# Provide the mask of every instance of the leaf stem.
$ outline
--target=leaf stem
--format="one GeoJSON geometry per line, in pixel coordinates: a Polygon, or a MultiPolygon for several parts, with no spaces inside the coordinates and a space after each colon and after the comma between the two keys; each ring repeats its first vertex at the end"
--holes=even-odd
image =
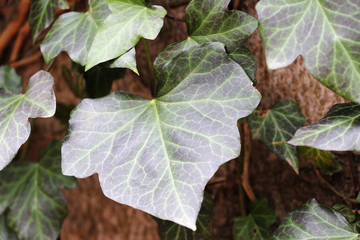
{"type": "MultiPolygon", "coordinates": [[[[30,130],[30,134],[28,139],[23,146],[19,160],[22,161],[24,161],[28,150],[32,135],[32,131],[30,130]]],[[[35,118],[34,118],[30,119],[30,121],[31,128],[32,130],[35,120],[35,118]]]]}
{"type": "Polygon", "coordinates": [[[156,86],[154,72],[153,63],[151,58],[151,54],[150,51],[149,46],[146,39],[142,38],[142,43],[143,43],[146,55],[148,66],[150,73],[151,77],[150,82],[150,89],[152,98],[156,97],[155,96],[155,88],[156,86]]]}

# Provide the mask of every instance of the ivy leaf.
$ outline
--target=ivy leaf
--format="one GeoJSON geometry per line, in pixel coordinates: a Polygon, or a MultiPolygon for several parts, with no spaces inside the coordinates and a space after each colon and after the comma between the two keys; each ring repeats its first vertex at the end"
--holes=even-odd
{"type": "Polygon", "coordinates": [[[63,221],[67,213],[66,200],[59,188],[72,188],[76,186],[76,179],[61,175],[61,141],[54,140],[42,153],[38,163],[34,163],[22,161],[15,161],[2,171],[0,173],[0,213],[8,209],[7,220],[8,224],[17,234],[20,239],[57,239],[63,221]]]}
{"type": "Polygon", "coordinates": [[[286,143],[293,135],[297,129],[301,127],[305,123],[305,119],[298,108],[297,104],[291,100],[285,99],[278,102],[269,110],[264,111],[260,110],[256,110],[248,119],[250,128],[254,139],[262,140],[267,147],[281,158],[287,161],[294,170],[298,173],[299,163],[296,147],[290,145],[286,143]]]}
{"type": "Polygon", "coordinates": [[[256,64],[253,56],[249,50],[244,46],[248,38],[257,29],[257,20],[253,17],[241,11],[228,10],[228,6],[231,0],[221,0],[217,1],[209,0],[192,0],[189,4],[186,10],[186,22],[189,34],[188,38],[182,42],[170,45],[163,51],[159,55],[155,63],[159,72],[160,72],[164,65],[179,53],[185,49],[193,46],[208,42],[220,42],[225,44],[227,51],[232,59],[241,65],[251,79],[255,79],[256,69],[256,64]]]}
{"type": "Polygon", "coordinates": [[[127,68],[131,70],[138,75],[139,75],[139,73],[137,69],[135,54],[135,48],[131,48],[130,50],[118,58],[110,62],[109,67],[112,68],[127,68]]]}
{"type": "Polygon", "coordinates": [[[17,74],[13,68],[9,66],[0,66],[0,89],[3,88],[4,88],[10,91],[15,94],[17,94],[21,93],[22,87],[22,81],[21,77],[17,74]]]}
{"type": "Polygon", "coordinates": [[[32,30],[33,41],[35,41],[39,34],[51,24],[54,19],[55,15],[55,11],[57,8],[62,9],[67,9],[69,8],[68,3],[64,0],[32,0],[31,5],[29,20],[30,25],[32,30]]]}
{"type": "Polygon", "coordinates": [[[8,226],[6,222],[5,215],[6,214],[1,214],[0,217],[0,239],[7,240],[17,240],[18,238],[16,236],[15,232],[11,230],[8,226]]]}
{"type": "Polygon", "coordinates": [[[29,136],[31,128],[28,118],[47,117],[54,116],[56,105],[54,92],[52,88],[54,81],[51,75],[44,71],[40,71],[32,76],[29,81],[26,92],[26,94],[21,94],[17,95],[10,92],[5,89],[0,89],[0,170],[2,170],[5,166],[9,164],[22,144],[26,141],[29,136]]]}
{"type": "Polygon", "coordinates": [[[352,212],[352,211],[347,205],[343,204],[337,204],[332,207],[332,208],[342,214],[347,220],[350,224],[354,223],[356,220],[356,216],[354,212],[352,212]]]}
{"type": "Polygon", "coordinates": [[[152,40],[156,38],[163,25],[163,19],[166,14],[166,10],[160,6],[147,7],[145,0],[107,0],[111,13],[100,26],[90,49],[85,70],[87,70],[100,63],[117,58],[127,52],[137,44],[141,37],[152,40]]]}
{"type": "Polygon", "coordinates": [[[332,175],[332,174],[343,170],[343,169],[340,163],[336,160],[336,156],[332,153],[330,151],[326,151],[309,147],[305,146],[301,146],[298,148],[301,156],[308,159],[313,161],[315,164],[321,171],[324,174],[332,175]]]}
{"type": "Polygon", "coordinates": [[[360,137],[359,133],[360,129],[360,105],[356,103],[335,104],[324,117],[316,123],[299,129],[296,132],[294,136],[288,143],[297,146],[307,146],[330,151],[360,151],[360,137]]]}
{"type": "Polygon", "coordinates": [[[104,19],[110,14],[110,10],[109,10],[105,0],[92,0],[90,3],[90,9],[87,13],[73,12],[65,13],[58,18],[40,46],[45,62],[49,64],[53,59],[63,51],[67,52],[73,61],[82,65],[85,65],[89,51],[97,30],[103,19],[104,19]]]}
{"type": "Polygon", "coordinates": [[[156,98],[151,101],[126,92],[115,92],[104,98],[94,100],[86,99],[81,102],[70,118],[70,129],[62,148],[63,159],[62,166],[64,174],[83,178],[98,172],[101,185],[105,195],[114,200],[145,211],[161,219],[170,220],[195,230],[195,224],[203,196],[204,186],[221,164],[239,155],[240,140],[236,124],[238,119],[251,113],[260,102],[260,95],[252,86],[251,82],[241,67],[228,57],[222,44],[218,43],[210,43],[186,49],[164,67],[162,73],[157,75],[157,89],[156,98]]]}
{"type": "Polygon", "coordinates": [[[250,240],[252,239],[265,240],[269,239],[270,233],[269,228],[275,221],[277,217],[273,210],[269,207],[266,199],[258,199],[251,203],[250,210],[250,214],[245,217],[239,217],[234,219],[233,231],[233,235],[235,240],[250,240]]]}
{"type": "Polygon", "coordinates": [[[346,218],[336,211],[324,205],[320,204],[314,199],[313,199],[308,202],[298,209],[291,212],[286,215],[278,229],[272,234],[271,240],[279,240],[290,239],[294,240],[321,239],[325,240],[334,239],[338,240],[343,239],[354,240],[359,238],[359,234],[353,231],[350,225],[347,221],[346,218]]]}
{"type": "Polygon", "coordinates": [[[298,55],[302,55],[306,66],[311,74],[318,79],[323,84],[337,93],[344,97],[360,103],[360,50],[360,20],[359,16],[360,8],[360,1],[344,0],[325,1],[313,0],[292,1],[288,0],[262,0],[256,6],[260,22],[259,30],[264,42],[267,63],[270,69],[275,69],[287,66],[293,62],[298,55]]]}
{"type": "Polygon", "coordinates": [[[199,240],[211,236],[210,228],[210,224],[212,212],[213,202],[210,195],[204,194],[204,199],[201,206],[199,214],[197,218],[196,223],[197,231],[192,231],[187,228],[172,222],[163,220],[156,218],[159,228],[159,232],[161,240],[181,240],[185,239],[192,240],[199,240]]]}

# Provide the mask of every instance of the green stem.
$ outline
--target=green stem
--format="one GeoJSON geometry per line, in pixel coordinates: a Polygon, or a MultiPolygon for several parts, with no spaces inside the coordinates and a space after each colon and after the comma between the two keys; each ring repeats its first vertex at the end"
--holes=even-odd
{"type": "MultiPolygon", "coordinates": [[[[23,148],[21,152],[20,159],[20,161],[24,161],[28,150],[32,135],[32,133],[31,131],[28,139],[23,146],[23,148]]],[[[34,125],[35,119],[30,119],[30,120],[31,130],[33,125],[34,125]]]]}
{"type": "Polygon", "coordinates": [[[153,99],[155,96],[155,83],[154,70],[152,61],[151,56],[150,50],[146,39],[142,38],[142,43],[143,43],[146,54],[147,61],[150,72],[151,77],[150,81],[150,85],[151,95],[153,99]]]}

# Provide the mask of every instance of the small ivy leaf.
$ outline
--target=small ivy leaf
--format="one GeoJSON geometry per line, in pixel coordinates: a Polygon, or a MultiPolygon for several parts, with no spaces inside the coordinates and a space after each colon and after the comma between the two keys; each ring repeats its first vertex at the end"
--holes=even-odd
{"type": "Polygon", "coordinates": [[[32,76],[29,81],[26,92],[25,94],[16,95],[4,89],[0,89],[0,170],[2,170],[5,166],[9,164],[22,144],[26,141],[29,136],[31,129],[28,119],[31,118],[44,117],[42,118],[54,116],[56,105],[54,92],[52,88],[54,81],[51,75],[44,71],[40,71],[32,76]]]}
{"type": "Polygon", "coordinates": [[[343,170],[343,169],[340,163],[336,160],[336,156],[332,153],[330,151],[326,151],[305,146],[299,146],[298,150],[301,156],[305,158],[313,161],[323,174],[332,175],[332,174],[343,170]]]}
{"type": "Polygon", "coordinates": [[[9,225],[16,233],[20,239],[57,239],[63,221],[67,213],[66,200],[59,188],[72,188],[76,186],[76,179],[72,177],[68,177],[61,174],[61,142],[54,139],[42,153],[38,163],[34,163],[22,161],[15,161],[2,171],[0,173],[0,212],[8,211],[6,220],[9,225]]]}
{"type": "Polygon", "coordinates": [[[311,74],[327,87],[331,89],[341,96],[360,103],[360,50],[360,19],[358,14],[360,11],[360,1],[342,0],[325,1],[313,0],[294,1],[272,0],[261,0],[256,7],[260,22],[259,31],[262,37],[264,43],[267,63],[270,69],[275,69],[287,66],[293,62],[297,56],[302,55],[306,66],[311,74]]]}
{"type": "Polygon", "coordinates": [[[60,9],[67,9],[69,8],[68,3],[64,0],[32,0],[31,5],[29,20],[30,25],[32,30],[33,41],[35,41],[39,34],[51,24],[54,19],[55,15],[55,11],[57,8],[60,9]]]}
{"type": "Polygon", "coordinates": [[[156,68],[160,71],[162,70],[163,66],[179,53],[189,47],[208,42],[220,42],[225,44],[227,51],[232,59],[241,65],[252,81],[255,77],[256,69],[256,64],[253,56],[249,50],[244,46],[247,40],[256,29],[258,24],[257,20],[253,17],[241,11],[228,10],[228,6],[231,0],[220,0],[216,1],[210,0],[192,0],[186,9],[186,22],[189,34],[188,38],[182,42],[167,46],[164,51],[161,52],[155,62],[156,68]]]}
{"type": "Polygon", "coordinates": [[[155,218],[158,224],[160,237],[162,240],[181,240],[185,239],[192,240],[199,240],[211,236],[210,227],[210,223],[212,215],[213,200],[212,200],[210,195],[204,194],[204,199],[201,206],[199,214],[197,218],[196,223],[197,230],[193,231],[187,228],[172,222],[155,218]]]}
{"type": "Polygon", "coordinates": [[[331,239],[338,240],[342,239],[345,240],[353,240],[358,239],[360,235],[354,231],[344,216],[343,216],[338,212],[326,206],[319,203],[314,199],[313,199],[308,202],[298,209],[291,212],[286,215],[278,229],[272,234],[271,240],[280,240],[289,239],[296,240],[319,239],[327,240],[331,239]]]}
{"type": "Polygon", "coordinates": [[[269,227],[275,222],[277,217],[273,210],[269,207],[266,199],[258,199],[251,203],[250,210],[250,214],[245,217],[239,217],[234,219],[233,231],[233,235],[235,240],[250,240],[252,239],[265,240],[269,239],[270,234],[269,227]]]}
{"type": "Polygon", "coordinates": [[[106,18],[110,13],[105,0],[90,0],[90,9],[92,10],[85,13],[73,12],[65,13],[58,18],[42,43],[40,47],[45,61],[48,64],[58,55],[63,51],[67,52],[72,60],[82,65],[85,65],[88,54],[90,48],[101,20],[106,18]]]}
{"type": "Polygon", "coordinates": [[[135,54],[135,48],[131,48],[129,51],[118,58],[114,60],[113,60],[109,63],[109,67],[112,68],[127,68],[131,70],[138,75],[139,75],[139,73],[137,69],[135,54]]]}
{"type": "Polygon", "coordinates": [[[22,81],[21,77],[17,74],[13,68],[9,66],[0,66],[0,89],[3,88],[8,90],[15,94],[20,94],[22,90],[22,81]]]}
{"type": "Polygon", "coordinates": [[[335,104],[326,115],[320,120],[317,123],[298,129],[292,139],[287,143],[297,146],[307,146],[324,150],[335,151],[360,151],[360,137],[359,133],[360,129],[360,105],[356,103],[335,104]]]}
{"type": "Polygon", "coordinates": [[[85,69],[86,71],[96,65],[119,57],[127,52],[137,44],[141,37],[152,40],[156,38],[163,25],[163,19],[166,14],[166,10],[160,6],[147,7],[145,0],[108,0],[108,3],[111,13],[100,26],[96,34],[90,50],[85,69]]]}
{"type": "Polygon", "coordinates": [[[6,222],[6,217],[4,213],[0,215],[0,239],[5,240],[18,240],[14,231],[9,228],[6,222]]]}
{"type": "Polygon", "coordinates": [[[298,108],[297,104],[291,100],[285,99],[278,102],[269,110],[264,111],[260,110],[256,110],[248,119],[250,128],[254,139],[262,140],[267,147],[281,158],[287,161],[294,170],[298,173],[299,163],[296,147],[290,145],[286,143],[294,134],[297,129],[304,125],[305,119],[298,108]]]}
{"type": "Polygon", "coordinates": [[[343,204],[337,204],[332,207],[332,208],[342,214],[347,220],[350,224],[354,223],[356,220],[356,215],[347,205],[343,204]]]}
{"type": "Polygon", "coordinates": [[[126,92],[115,92],[101,99],[84,99],[73,113],[70,120],[70,129],[62,148],[63,159],[62,166],[64,174],[84,178],[97,172],[105,195],[114,200],[145,211],[159,218],[172,221],[195,230],[195,224],[202,200],[204,186],[221,164],[239,155],[240,142],[236,123],[238,119],[246,116],[254,110],[260,101],[261,95],[253,88],[250,80],[242,68],[228,57],[222,44],[218,43],[210,43],[189,48],[178,55],[163,68],[162,74],[158,74],[156,98],[151,101],[126,92]]]}

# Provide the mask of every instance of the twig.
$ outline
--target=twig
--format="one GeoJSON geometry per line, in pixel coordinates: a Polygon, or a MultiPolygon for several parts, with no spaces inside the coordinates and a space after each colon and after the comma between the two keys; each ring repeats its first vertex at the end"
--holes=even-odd
{"type": "Polygon", "coordinates": [[[20,29],[14,44],[12,50],[10,57],[10,62],[15,61],[18,57],[20,51],[24,41],[29,34],[31,30],[30,25],[28,21],[26,21],[24,25],[20,29]]]}
{"type": "Polygon", "coordinates": [[[234,5],[233,3],[233,8],[231,9],[238,10],[240,5],[240,0],[235,0],[234,5]]]}
{"type": "Polygon", "coordinates": [[[317,167],[314,167],[316,174],[321,181],[332,191],[337,195],[345,200],[356,204],[360,204],[360,201],[355,200],[357,199],[352,199],[346,196],[338,191],[329,183],[324,179],[318,169],[315,168],[317,167]]]}
{"type": "Polygon", "coordinates": [[[151,95],[153,99],[155,96],[155,80],[154,73],[153,62],[152,62],[150,50],[146,39],[142,38],[142,43],[143,43],[146,54],[148,66],[149,68],[151,77],[150,81],[150,85],[151,95]]]}
{"type": "Polygon", "coordinates": [[[18,31],[25,19],[29,10],[31,4],[31,0],[22,0],[20,3],[19,8],[18,6],[19,11],[17,15],[7,26],[0,36],[0,58],[1,58],[5,48],[13,37],[18,31]]]}
{"type": "Polygon", "coordinates": [[[32,63],[37,61],[42,57],[42,53],[41,52],[37,52],[37,53],[30,56],[26,58],[24,58],[18,61],[11,63],[10,66],[14,68],[18,68],[32,63]]]}
{"type": "Polygon", "coordinates": [[[251,134],[250,129],[248,123],[244,123],[240,125],[240,133],[242,141],[241,159],[243,165],[242,174],[241,178],[242,186],[247,195],[250,200],[250,201],[254,201],[256,198],[254,193],[251,187],[249,179],[249,167],[250,163],[251,145],[251,134]]]}

